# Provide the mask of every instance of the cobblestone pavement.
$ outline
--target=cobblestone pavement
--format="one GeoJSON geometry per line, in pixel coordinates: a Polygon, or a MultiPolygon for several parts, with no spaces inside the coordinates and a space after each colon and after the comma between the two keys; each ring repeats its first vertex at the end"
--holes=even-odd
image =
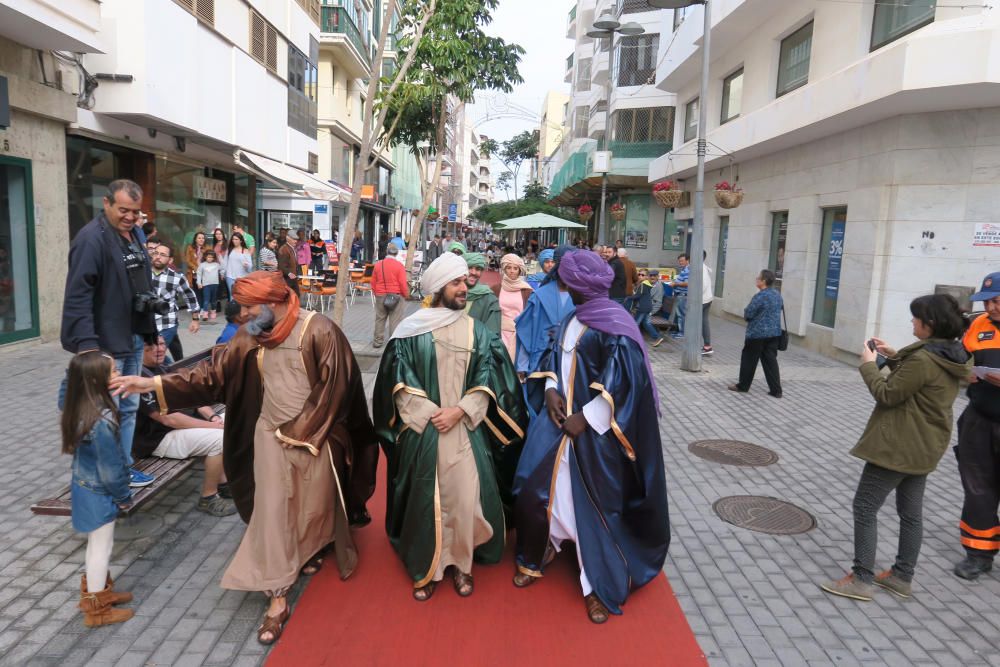
{"type": "MultiPolygon", "coordinates": [[[[949,571],[961,554],[956,530],[962,494],[953,457],[949,453],[928,482],[925,510],[925,538],[912,600],[902,601],[884,593],[868,604],[832,598],[821,592],[816,583],[846,572],[852,553],[851,501],[862,463],[846,454],[862,430],[873,403],[854,368],[796,349],[781,355],[784,399],[769,398],[761,376],[748,395],[725,391],[736,374],[743,328],[713,319],[716,352],[699,375],[678,371],[679,345],[669,341],[652,352],[663,401],[662,432],[674,536],[665,570],[702,648],[714,665],[892,664],[1000,664],[996,638],[1000,635],[1000,580],[995,574],[974,585],[958,580],[949,571]],[[719,496],[755,493],[789,500],[813,513],[818,528],[799,536],[772,536],[737,528],[716,518],[711,506],[719,496]],[[687,452],[689,442],[708,438],[733,438],[773,448],[780,462],[761,469],[712,464],[687,452]]],[[[52,343],[0,349],[0,390],[6,413],[0,428],[0,493],[6,500],[0,508],[0,665],[258,665],[266,655],[253,634],[266,605],[261,595],[222,590],[217,583],[244,530],[239,518],[214,519],[195,510],[200,472],[183,477],[139,515],[163,524],[152,536],[116,540],[111,571],[123,589],[134,591],[136,617],[124,624],[86,631],[75,609],[85,543],[64,518],[31,516],[27,506],[68,482],[68,457],[60,457],[54,395],[68,356],[52,343]]],[[[344,329],[357,350],[369,391],[373,382],[377,351],[371,349],[372,307],[360,300],[348,312],[344,329]]],[[[890,565],[899,526],[893,512],[883,511],[879,564],[890,565]]],[[[215,324],[194,335],[181,330],[187,352],[210,345],[221,327],[215,324]]]]}

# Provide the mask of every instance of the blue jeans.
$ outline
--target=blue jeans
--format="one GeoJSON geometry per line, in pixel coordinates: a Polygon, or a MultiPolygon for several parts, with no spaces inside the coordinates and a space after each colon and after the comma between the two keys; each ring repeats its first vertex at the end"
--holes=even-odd
{"type": "Polygon", "coordinates": [[[160,331],[159,332],[159,336],[163,337],[166,346],[170,347],[170,345],[176,337],[178,332],[178,326],[174,325],[176,326],[166,328],[160,331]]]}
{"type": "Polygon", "coordinates": [[[201,310],[206,314],[215,309],[215,302],[217,301],[217,297],[219,286],[218,284],[212,284],[210,285],[204,285],[202,289],[201,310]]]}
{"type": "Polygon", "coordinates": [[[684,330],[684,325],[687,307],[687,295],[678,295],[675,299],[674,307],[676,314],[675,322],[676,322],[678,329],[677,333],[683,336],[684,330]]]}
{"type": "Polygon", "coordinates": [[[644,313],[635,313],[635,320],[641,331],[650,336],[654,341],[660,339],[661,335],[651,321],[652,314],[648,312],[644,313]]]}

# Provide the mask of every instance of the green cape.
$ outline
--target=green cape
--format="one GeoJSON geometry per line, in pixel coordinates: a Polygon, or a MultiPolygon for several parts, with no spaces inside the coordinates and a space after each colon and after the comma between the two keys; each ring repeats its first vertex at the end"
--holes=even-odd
{"type": "MultiPolygon", "coordinates": [[[[382,358],[374,390],[373,409],[376,432],[387,458],[387,501],[386,532],[416,586],[426,585],[436,570],[441,548],[441,537],[436,529],[441,520],[437,482],[438,432],[430,422],[421,434],[402,424],[393,398],[400,390],[418,394],[439,405],[440,400],[434,339],[431,333],[390,341],[382,358]]],[[[483,422],[469,434],[480,482],[480,500],[484,516],[493,528],[493,538],[475,549],[475,561],[486,563],[498,563],[503,553],[506,532],[503,506],[512,504],[510,491],[523,439],[526,418],[521,389],[507,351],[498,337],[473,320],[473,348],[465,379],[465,394],[480,390],[489,396],[489,408],[483,422]]]]}
{"type": "Polygon", "coordinates": [[[501,311],[498,298],[490,288],[480,282],[468,289],[466,312],[474,319],[484,324],[491,331],[499,337],[501,329],[501,311]]]}

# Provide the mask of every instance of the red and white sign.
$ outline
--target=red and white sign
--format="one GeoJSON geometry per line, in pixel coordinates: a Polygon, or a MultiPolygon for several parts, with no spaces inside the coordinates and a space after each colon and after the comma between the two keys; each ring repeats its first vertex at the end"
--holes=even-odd
{"type": "Polygon", "coordinates": [[[974,231],[974,235],[973,246],[987,246],[1000,247],[1000,224],[994,223],[976,223],[974,231]]]}

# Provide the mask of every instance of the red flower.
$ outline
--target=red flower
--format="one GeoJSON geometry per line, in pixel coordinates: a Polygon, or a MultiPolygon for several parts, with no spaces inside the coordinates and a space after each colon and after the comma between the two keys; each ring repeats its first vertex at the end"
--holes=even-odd
{"type": "Polygon", "coordinates": [[[591,213],[594,209],[588,204],[582,204],[578,209],[578,213],[581,214],[591,213]]]}
{"type": "Polygon", "coordinates": [[[716,184],[714,189],[717,191],[723,191],[740,192],[741,190],[737,184],[731,184],[727,181],[723,181],[716,184]]]}
{"type": "Polygon", "coordinates": [[[610,210],[615,211],[621,211],[625,210],[625,206],[619,203],[616,203],[611,205],[610,210]]]}
{"type": "Polygon", "coordinates": [[[654,192],[676,190],[680,189],[680,185],[673,181],[667,181],[654,184],[653,189],[654,192]]]}

